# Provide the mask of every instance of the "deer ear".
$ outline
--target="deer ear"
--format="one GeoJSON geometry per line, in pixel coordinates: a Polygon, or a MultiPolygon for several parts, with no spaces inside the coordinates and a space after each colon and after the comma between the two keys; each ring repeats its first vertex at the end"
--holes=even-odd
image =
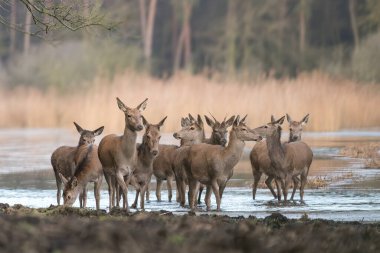
{"type": "Polygon", "coordinates": [[[124,112],[126,112],[128,108],[129,107],[125,106],[125,105],[117,96],[116,98],[119,109],[123,111],[124,112]]]}
{"type": "Polygon", "coordinates": [[[309,114],[308,114],[302,119],[301,124],[304,125],[308,122],[309,118],[309,114]]]}
{"type": "Polygon", "coordinates": [[[234,115],[232,116],[226,121],[225,122],[225,127],[227,128],[233,124],[235,117],[234,115]]]}
{"type": "Polygon", "coordinates": [[[59,172],[59,176],[63,184],[66,185],[68,181],[68,179],[67,179],[60,173],[59,172]]]}
{"type": "Polygon", "coordinates": [[[76,178],[74,175],[71,181],[71,187],[73,188],[77,186],[78,184],[77,176],[76,178]]]}
{"type": "Polygon", "coordinates": [[[274,116],[272,114],[271,116],[271,122],[275,122],[276,121],[274,116]]]}
{"type": "Polygon", "coordinates": [[[143,102],[138,105],[137,108],[140,112],[145,110],[146,106],[147,106],[147,102],[148,98],[146,98],[143,102]]]}
{"type": "Polygon", "coordinates": [[[181,127],[185,127],[186,125],[186,119],[182,117],[181,120],[181,127]]]}
{"type": "Polygon", "coordinates": [[[149,123],[148,122],[145,118],[145,117],[141,115],[144,127],[146,128],[147,127],[149,123]]]}
{"type": "Polygon", "coordinates": [[[240,123],[244,123],[247,117],[247,113],[241,120],[240,123]]]}
{"type": "Polygon", "coordinates": [[[286,113],[286,117],[289,124],[290,123],[293,121],[290,116],[286,113]]]}
{"type": "Polygon", "coordinates": [[[157,124],[158,128],[162,127],[162,126],[167,118],[167,116],[166,116],[157,124]]]}
{"type": "Polygon", "coordinates": [[[285,117],[284,115],[283,118],[282,116],[279,120],[278,119],[275,123],[279,125],[283,124],[285,117]]]}
{"type": "Polygon", "coordinates": [[[233,125],[234,126],[238,126],[239,125],[240,115],[238,115],[235,119],[233,125]]]}
{"type": "Polygon", "coordinates": [[[84,130],[75,122],[73,122],[79,134],[83,134],[82,133],[84,130]]]}
{"type": "Polygon", "coordinates": [[[194,117],[189,113],[188,115],[189,117],[190,122],[195,122],[196,121],[194,117]]]}
{"type": "Polygon", "coordinates": [[[204,124],[202,119],[200,115],[198,114],[197,118],[197,122],[200,127],[203,128],[204,128],[204,124]]]}
{"type": "Polygon", "coordinates": [[[212,120],[205,115],[204,115],[206,122],[211,128],[213,128],[215,124],[212,120]]]}
{"type": "Polygon", "coordinates": [[[104,126],[101,127],[93,131],[93,134],[96,136],[100,135],[103,131],[104,130],[104,126]]]}

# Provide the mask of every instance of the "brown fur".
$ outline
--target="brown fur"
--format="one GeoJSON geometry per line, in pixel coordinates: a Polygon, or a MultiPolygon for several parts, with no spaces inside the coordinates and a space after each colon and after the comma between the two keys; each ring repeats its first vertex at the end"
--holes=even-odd
{"type": "MultiPolygon", "coordinates": [[[[74,122],[75,127],[80,135],[80,138],[77,147],[66,146],[62,146],[56,149],[52,154],[51,159],[51,163],[54,171],[57,187],[57,204],[60,205],[61,194],[63,182],[59,174],[63,175],[66,179],[70,178],[74,175],[76,167],[75,158],[79,150],[82,146],[86,146],[90,144],[94,143],[96,134],[97,136],[103,131],[103,127],[100,128],[94,131],[86,130],[82,129],[78,124],[74,122]]],[[[86,196],[86,192],[80,193],[80,204],[81,208],[86,206],[86,199],[84,199],[86,196]]]]}
{"type": "MultiPolygon", "coordinates": [[[[125,127],[123,136],[118,136],[113,134],[105,136],[100,142],[98,150],[99,158],[102,164],[106,181],[107,181],[109,193],[109,206],[110,210],[115,204],[115,189],[116,183],[121,186],[124,196],[127,196],[129,181],[133,173],[137,158],[136,144],[137,132],[143,129],[141,113],[146,108],[147,98],[139,105],[135,108],[130,108],[124,105],[124,104],[121,100],[117,98],[119,109],[122,110],[125,116],[125,127]],[[127,176],[127,182],[124,181],[124,176],[127,176]]],[[[129,211],[128,201],[126,197],[126,209],[129,211]]]]}
{"type": "Polygon", "coordinates": [[[288,188],[291,180],[293,180],[294,185],[294,189],[297,189],[299,182],[301,183],[300,190],[300,196],[301,202],[303,202],[304,188],[306,184],[309,170],[313,158],[313,154],[310,148],[306,143],[299,141],[281,144],[281,134],[282,130],[280,126],[284,119],[283,117],[275,122],[271,122],[264,126],[257,128],[258,132],[266,136],[267,147],[272,166],[273,166],[276,172],[276,176],[280,179],[282,191],[284,196],[284,200],[287,201],[288,188]],[[301,179],[297,179],[299,175],[301,179]]]}
{"type": "MultiPolygon", "coordinates": [[[[281,200],[281,192],[277,180],[275,180],[277,191],[277,195],[272,186],[272,182],[276,177],[276,173],[275,169],[271,165],[271,161],[269,157],[268,152],[266,141],[262,141],[254,146],[250,154],[250,158],[252,170],[254,181],[252,193],[253,199],[255,199],[258,184],[261,177],[264,172],[268,177],[265,183],[270,190],[273,196],[279,200],[281,200]]],[[[303,127],[308,121],[309,115],[308,113],[301,121],[293,121],[287,113],[287,118],[289,125],[289,142],[299,141],[301,138],[303,127]]],[[[292,200],[294,196],[296,188],[293,187],[293,191],[291,199],[292,200]]],[[[272,122],[276,121],[272,115],[271,120],[272,122]]]]}
{"type": "MultiPolygon", "coordinates": [[[[221,200],[226,184],[233,174],[233,169],[240,159],[245,145],[245,141],[255,141],[261,138],[255,131],[248,128],[244,123],[245,117],[239,122],[239,115],[235,120],[230,135],[229,142],[227,147],[223,147],[215,145],[203,144],[199,144],[193,145],[188,149],[188,153],[183,163],[189,182],[189,193],[188,197],[191,210],[195,208],[195,194],[200,183],[211,186],[216,198],[217,205],[217,209],[219,212],[221,200]]],[[[211,191],[207,189],[206,196],[206,201],[207,209],[210,210],[210,199],[211,191]]]]}

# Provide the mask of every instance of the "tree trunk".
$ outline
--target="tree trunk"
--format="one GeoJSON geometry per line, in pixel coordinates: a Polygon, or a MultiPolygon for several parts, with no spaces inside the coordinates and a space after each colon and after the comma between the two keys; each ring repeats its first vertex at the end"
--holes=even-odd
{"type": "MultiPolygon", "coordinates": [[[[10,49],[9,47],[10,54],[13,54],[15,52],[16,48],[16,30],[12,28],[10,30],[10,49]]],[[[10,22],[11,26],[14,26],[16,23],[17,9],[16,0],[12,0],[11,3],[11,9],[10,22]]]]}
{"type": "Polygon", "coordinates": [[[30,47],[30,35],[31,29],[32,15],[30,11],[28,10],[26,10],[25,23],[25,28],[24,41],[24,45],[23,50],[24,54],[28,54],[30,47]]]}
{"type": "Polygon", "coordinates": [[[303,54],[305,50],[306,44],[306,13],[305,15],[306,9],[306,0],[301,0],[300,6],[299,21],[299,47],[301,54],[303,54]]]}
{"type": "Polygon", "coordinates": [[[139,0],[140,10],[140,15],[141,29],[142,39],[143,45],[145,45],[146,37],[145,39],[146,33],[146,4],[145,0],[139,0]]]}
{"type": "Polygon", "coordinates": [[[359,35],[358,30],[356,17],[355,10],[355,0],[349,0],[349,10],[351,26],[354,39],[355,50],[359,45],[359,35]]]}
{"type": "Polygon", "coordinates": [[[184,6],[183,4],[184,12],[184,28],[183,26],[184,32],[184,68],[188,70],[192,69],[191,68],[191,58],[192,53],[191,46],[191,27],[190,23],[191,19],[192,5],[189,1],[184,1],[184,6]]]}
{"type": "Polygon", "coordinates": [[[225,50],[226,56],[225,56],[227,71],[227,76],[230,77],[234,77],[236,73],[236,46],[237,28],[236,5],[236,0],[229,0],[228,3],[227,15],[226,20],[226,52],[225,50]]]}
{"type": "Polygon", "coordinates": [[[157,0],[150,0],[149,6],[149,10],[147,19],[146,28],[145,38],[144,51],[144,55],[147,62],[148,69],[150,72],[151,64],[151,60],[153,41],[153,36],[155,21],[156,8],[157,4],[157,0]]]}

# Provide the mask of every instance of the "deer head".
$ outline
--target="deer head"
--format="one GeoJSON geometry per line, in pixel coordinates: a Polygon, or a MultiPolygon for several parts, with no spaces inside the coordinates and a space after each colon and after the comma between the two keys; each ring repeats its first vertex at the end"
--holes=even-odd
{"type": "Polygon", "coordinates": [[[251,129],[245,124],[245,120],[247,116],[247,115],[242,119],[240,121],[240,116],[238,115],[234,120],[231,132],[233,132],[239,140],[244,141],[258,141],[262,139],[262,138],[255,130],[251,129]]]}
{"type": "Polygon", "coordinates": [[[268,123],[255,129],[253,129],[263,137],[271,136],[275,134],[277,131],[278,130],[282,130],[281,126],[284,121],[285,117],[286,116],[284,116],[277,120],[276,121],[272,115],[271,122],[268,123]]]}
{"type": "Polygon", "coordinates": [[[232,126],[233,122],[234,122],[235,116],[230,117],[226,122],[226,117],[221,123],[212,115],[211,115],[214,120],[211,119],[205,115],[204,115],[207,124],[212,128],[212,132],[211,137],[215,142],[215,144],[219,144],[220,145],[225,146],[227,142],[227,132],[228,134],[227,128],[231,126],[232,126]]]}
{"type": "Polygon", "coordinates": [[[81,127],[75,122],[73,122],[77,130],[80,135],[79,144],[79,146],[84,145],[89,145],[94,143],[95,141],[95,136],[97,136],[101,134],[104,129],[104,126],[101,127],[93,131],[87,130],[86,130],[81,127]]]}
{"type": "Polygon", "coordinates": [[[125,115],[125,123],[126,127],[132,131],[141,131],[143,128],[141,113],[141,112],[145,110],[147,103],[147,98],[135,108],[130,108],[125,105],[119,98],[116,98],[119,109],[123,111],[125,115]]]}
{"type": "Polygon", "coordinates": [[[287,114],[286,113],[287,120],[289,124],[289,140],[290,142],[299,141],[301,140],[302,130],[303,130],[303,126],[307,124],[309,118],[309,114],[308,114],[300,121],[296,121],[292,120],[290,116],[287,114]]]}
{"type": "Polygon", "coordinates": [[[147,145],[148,149],[150,152],[154,157],[158,155],[159,140],[161,139],[160,129],[164,123],[167,117],[166,115],[158,124],[151,124],[143,117],[142,116],[143,123],[145,127],[145,133],[143,137],[142,143],[146,145],[147,145]]]}
{"type": "Polygon", "coordinates": [[[201,140],[203,139],[204,135],[204,125],[200,115],[198,115],[198,119],[196,121],[189,113],[189,118],[182,118],[181,123],[182,128],[180,131],[176,132],[173,134],[174,138],[188,141],[201,140]]]}
{"type": "Polygon", "coordinates": [[[72,206],[74,203],[79,194],[82,190],[78,183],[78,179],[74,176],[72,178],[68,179],[64,177],[60,172],[59,175],[64,185],[63,195],[64,203],[65,206],[72,206]]]}

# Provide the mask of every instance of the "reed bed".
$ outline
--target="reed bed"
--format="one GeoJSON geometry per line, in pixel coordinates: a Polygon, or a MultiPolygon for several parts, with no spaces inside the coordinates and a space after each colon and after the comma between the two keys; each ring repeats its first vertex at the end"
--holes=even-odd
{"type": "Polygon", "coordinates": [[[369,85],[360,84],[347,80],[337,80],[321,74],[316,73],[301,76],[296,79],[283,80],[267,79],[250,83],[240,83],[232,81],[223,81],[211,80],[204,77],[181,74],[166,80],[153,78],[145,75],[128,72],[111,80],[99,78],[84,88],[79,88],[63,95],[55,90],[42,91],[35,88],[0,89],[0,127],[57,127],[72,128],[72,122],[76,121],[86,128],[93,129],[101,125],[105,125],[105,133],[122,132],[124,125],[124,116],[117,106],[115,97],[119,97],[126,105],[136,107],[145,97],[149,98],[148,105],[144,114],[149,121],[154,123],[168,115],[163,131],[168,132],[177,130],[180,126],[180,118],[190,113],[202,115],[212,113],[217,119],[222,119],[226,116],[239,114],[243,115],[248,114],[247,121],[252,128],[266,123],[272,113],[276,118],[288,113],[296,120],[300,120],[306,113],[311,115],[306,131],[329,131],[353,128],[379,127],[380,117],[379,103],[380,99],[380,85],[373,84],[369,85]]]}

